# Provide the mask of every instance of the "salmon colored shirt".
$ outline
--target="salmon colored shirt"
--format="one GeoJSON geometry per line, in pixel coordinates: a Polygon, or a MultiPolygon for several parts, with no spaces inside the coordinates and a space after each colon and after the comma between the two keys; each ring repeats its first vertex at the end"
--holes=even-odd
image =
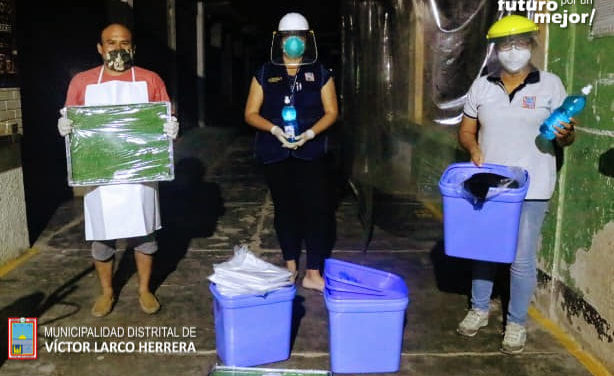
{"type": "MultiPolygon", "coordinates": [[[[69,85],[65,106],[80,106],[85,104],[85,94],[86,86],[92,84],[97,84],[102,65],[98,67],[79,73],[73,77],[69,85]]],[[[148,90],[149,102],[170,101],[164,82],[156,73],[139,67],[134,67],[135,75],[135,81],[146,81],[148,90]]],[[[108,75],[105,70],[100,83],[116,80],[121,81],[132,81],[132,76],[131,69],[129,69],[117,76],[108,75]]]]}

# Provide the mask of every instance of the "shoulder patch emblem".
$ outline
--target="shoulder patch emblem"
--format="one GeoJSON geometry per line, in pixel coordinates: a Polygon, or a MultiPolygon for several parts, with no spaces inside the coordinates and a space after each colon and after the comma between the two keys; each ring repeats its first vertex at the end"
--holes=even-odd
{"type": "Polygon", "coordinates": [[[314,82],[315,80],[314,73],[312,72],[306,72],[304,73],[305,81],[311,82],[314,82]]]}

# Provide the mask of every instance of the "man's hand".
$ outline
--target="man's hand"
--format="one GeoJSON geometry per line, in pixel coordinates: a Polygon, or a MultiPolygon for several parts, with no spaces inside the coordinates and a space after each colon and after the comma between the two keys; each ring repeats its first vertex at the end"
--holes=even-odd
{"type": "Polygon", "coordinates": [[[471,161],[478,167],[482,165],[484,161],[484,158],[482,153],[479,147],[474,147],[470,152],[471,157],[471,161]]]}
{"type": "Polygon", "coordinates": [[[165,122],[163,127],[164,133],[168,135],[171,139],[175,139],[177,136],[179,128],[179,124],[175,116],[170,116],[170,118],[165,122]]]}
{"type": "Polygon", "coordinates": [[[271,134],[275,136],[280,142],[282,145],[282,147],[291,148],[295,148],[291,146],[292,144],[288,142],[288,135],[284,133],[284,131],[278,126],[273,126],[270,130],[271,134]]]}
{"type": "Polygon", "coordinates": [[[67,118],[66,109],[67,108],[63,108],[59,111],[61,116],[58,120],[57,126],[59,132],[62,137],[66,136],[72,132],[73,126],[72,128],[73,121],[67,118]]]}
{"type": "Polygon", "coordinates": [[[313,130],[310,129],[296,137],[295,138],[296,141],[289,144],[289,146],[285,146],[285,144],[283,147],[291,148],[295,150],[300,147],[302,146],[308,141],[314,138],[315,134],[313,130]]]}
{"type": "Polygon", "coordinates": [[[555,125],[555,135],[557,143],[561,146],[565,146],[569,145],[574,142],[575,136],[575,126],[577,123],[575,119],[571,118],[569,123],[564,122],[560,121],[561,127],[555,125]]]}

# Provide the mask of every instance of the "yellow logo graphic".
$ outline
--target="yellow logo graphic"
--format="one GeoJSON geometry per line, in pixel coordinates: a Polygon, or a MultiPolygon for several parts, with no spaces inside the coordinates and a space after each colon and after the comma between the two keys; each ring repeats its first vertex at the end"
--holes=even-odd
{"type": "Polygon", "coordinates": [[[22,346],[20,345],[13,345],[13,349],[12,351],[13,355],[20,355],[22,351],[22,346]]]}

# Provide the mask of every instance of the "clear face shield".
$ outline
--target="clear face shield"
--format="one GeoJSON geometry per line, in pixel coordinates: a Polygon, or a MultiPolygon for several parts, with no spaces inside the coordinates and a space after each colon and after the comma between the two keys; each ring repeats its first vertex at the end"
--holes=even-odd
{"type": "Polygon", "coordinates": [[[490,40],[491,43],[494,43],[495,49],[498,51],[508,51],[513,48],[518,49],[531,49],[537,44],[536,37],[536,33],[525,33],[521,34],[503,37],[490,40]]]}
{"type": "Polygon", "coordinates": [[[279,31],[273,32],[270,56],[272,64],[279,65],[294,66],[294,67],[312,64],[316,62],[318,56],[317,52],[317,48],[314,31],[279,31]]]}

